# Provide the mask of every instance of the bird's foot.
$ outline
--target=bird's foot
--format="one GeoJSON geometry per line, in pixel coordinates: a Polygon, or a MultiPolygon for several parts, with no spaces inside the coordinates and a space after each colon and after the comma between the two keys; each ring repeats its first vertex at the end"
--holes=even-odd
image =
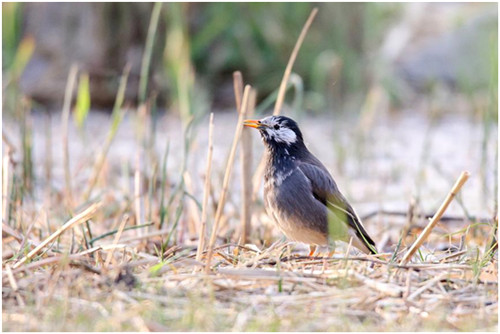
{"type": "Polygon", "coordinates": [[[314,255],[317,249],[317,246],[315,245],[309,245],[309,247],[310,251],[308,256],[311,257],[314,255]]]}
{"type": "Polygon", "coordinates": [[[316,248],[316,252],[315,256],[318,257],[324,257],[329,256],[329,247],[327,246],[317,246],[316,248]]]}

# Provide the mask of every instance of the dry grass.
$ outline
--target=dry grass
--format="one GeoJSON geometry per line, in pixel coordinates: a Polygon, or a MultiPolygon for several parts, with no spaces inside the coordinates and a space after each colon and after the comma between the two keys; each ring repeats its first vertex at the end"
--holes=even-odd
{"type": "Polygon", "coordinates": [[[4,303],[3,320],[4,330],[83,330],[119,331],[124,330],[241,330],[324,331],[389,330],[494,330],[497,322],[497,269],[494,263],[487,266],[476,280],[469,252],[452,258],[448,252],[432,254],[441,260],[399,267],[387,261],[374,260],[367,257],[348,258],[340,256],[329,259],[302,257],[291,253],[287,244],[279,244],[260,250],[229,244],[219,247],[216,251],[214,269],[207,275],[197,271],[196,250],[189,247],[179,247],[162,258],[138,249],[139,239],[114,252],[116,248],[81,255],[59,256],[57,261],[36,267],[25,266],[13,271],[7,266],[3,276],[9,280],[4,287],[4,303]],[[116,264],[108,268],[102,262],[102,258],[113,251],[116,264]]]}
{"type": "MultiPolygon", "coordinates": [[[[405,213],[381,212],[365,218],[366,225],[373,231],[377,220],[383,220],[383,227],[374,235],[384,253],[377,256],[359,256],[352,252],[338,251],[330,258],[303,256],[308,252],[295,245],[278,241],[270,245],[260,239],[264,234],[256,233],[266,220],[262,204],[254,203],[252,232],[246,245],[239,245],[235,226],[240,226],[239,213],[229,210],[220,210],[220,224],[212,259],[207,272],[202,269],[208,262],[207,249],[197,255],[198,236],[203,222],[194,223],[195,234],[193,238],[188,227],[194,215],[183,203],[191,199],[180,182],[177,186],[167,173],[152,184],[151,170],[142,168],[144,190],[155,185],[152,191],[137,193],[134,189],[116,186],[117,173],[109,172],[111,161],[105,160],[101,177],[96,180],[94,190],[99,196],[93,199],[97,204],[85,203],[85,179],[72,180],[74,198],[83,204],[71,209],[76,216],[67,215],[66,203],[62,200],[66,188],[52,189],[51,207],[47,207],[26,194],[20,202],[12,189],[20,186],[14,180],[22,174],[19,163],[6,155],[3,160],[8,193],[4,193],[4,208],[9,208],[3,226],[3,328],[7,331],[124,331],[129,330],[294,331],[481,330],[494,331],[497,325],[498,297],[497,255],[494,247],[480,251],[478,246],[487,246],[494,226],[486,220],[446,215],[408,264],[398,265],[417,235],[426,227],[427,215],[415,214],[408,225],[405,213]],[[136,212],[141,207],[135,205],[138,196],[152,209],[151,221],[140,222],[136,212]],[[397,242],[390,242],[404,230],[412,230],[397,242]],[[88,222],[94,235],[91,240],[83,222],[88,222]],[[162,210],[166,210],[163,227],[160,223],[162,210]],[[443,250],[443,234],[448,242],[443,250]],[[446,236],[445,230],[457,231],[446,236]]],[[[221,169],[205,175],[216,191],[203,200],[207,222],[213,225],[217,206],[213,199],[221,197],[223,189],[227,190],[227,202],[237,202],[236,192],[227,179],[224,186],[214,174],[222,176],[221,169]]],[[[90,160],[83,169],[89,179],[95,162],[90,160]]],[[[132,185],[137,173],[131,171],[126,177],[132,185]]],[[[64,173],[59,173],[60,182],[64,185],[64,173]]],[[[7,153],[17,150],[13,146],[7,153]]]]}

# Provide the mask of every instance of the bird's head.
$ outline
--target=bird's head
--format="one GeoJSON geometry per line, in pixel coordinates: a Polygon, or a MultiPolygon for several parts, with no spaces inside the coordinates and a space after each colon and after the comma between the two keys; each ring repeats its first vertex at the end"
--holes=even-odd
{"type": "Polygon", "coordinates": [[[303,145],[303,139],[302,134],[295,121],[285,116],[269,116],[260,120],[245,120],[243,125],[258,129],[264,142],[271,147],[281,146],[290,147],[301,145],[303,145]]]}

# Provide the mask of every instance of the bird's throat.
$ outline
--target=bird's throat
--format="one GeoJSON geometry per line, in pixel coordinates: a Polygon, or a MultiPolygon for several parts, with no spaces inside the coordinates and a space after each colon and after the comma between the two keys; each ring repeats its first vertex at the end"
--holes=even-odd
{"type": "Polygon", "coordinates": [[[296,157],[290,152],[289,148],[281,147],[274,146],[273,148],[266,148],[266,171],[265,178],[266,180],[273,179],[282,175],[286,175],[290,173],[296,166],[296,157]]]}

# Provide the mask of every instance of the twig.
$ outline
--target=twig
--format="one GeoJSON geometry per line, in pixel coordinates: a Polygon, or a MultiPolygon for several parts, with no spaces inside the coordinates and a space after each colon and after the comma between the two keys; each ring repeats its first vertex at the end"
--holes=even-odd
{"type": "Polygon", "coordinates": [[[411,288],[411,284],[412,282],[411,277],[413,273],[413,271],[411,268],[409,271],[408,269],[406,280],[406,284],[405,282],[406,287],[402,297],[403,297],[404,300],[407,300],[409,295],[410,295],[411,288]]]}
{"type": "Polygon", "coordinates": [[[202,208],[201,227],[197,252],[196,256],[196,260],[200,262],[205,245],[206,233],[207,215],[208,201],[210,192],[211,178],[211,170],[213,150],[213,145],[214,115],[215,114],[211,113],[209,123],[208,146],[207,158],[204,189],[202,208]]]}
{"type": "Polygon", "coordinates": [[[347,270],[350,272],[359,280],[369,287],[375,289],[380,292],[391,297],[399,298],[403,295],[404,289],[397,285],[380,282],[376,280],[371,279],[351,270],[347,270]]]}
{"type": "MultiPolygon", "coordinates": [[[[125,214],[123,218],[117,233],[113,242],[112,245],[115,246],[117,245],[119,240],[121,236],[125,226],[129,219],[129,215],[127,214],[125,214]]],[[[105,263],[104,268],[107,268],[109,265],[111,261],[113,253],[113,251],[110,251],[107,255],[107,257],[105,263]]]]}
{"type": "MultiPolygon", "coordinates": [[[[107,250],[117,248],[124,248],[124,245],[118,244],[119,245],[98,246],[91,248],[80,253],[59,256],[53,256],[34,262],[28,264],[24,266],[13,271],[14,275],[19,272],[26,271],[43,266],[59,262],[66,259],[73,261],[81,259],[83,256],[94,253],[100,250],[107,250]]],[[[82,263],[78,263],[74,262],[74,264],[81,265],[86,266],[82,263]]],[[[93,268],[93,271],[98,271],[97,269],[93,268]]]]}
{"type": "Polygon", "coordinates": [[[427,238],[444,213],[450,203],[466,181],[468,180],[469,174],[467,171],[463,171],[444,201],[434,216],[430,221],[426,227],[419,236],[415,242],[410,248],[404,256],[400,264],[406,264],[414,253],[415,253],[427,238]]]}
{"type": "Polygon", "coordinates": [[[71,228],[86,221],[92,217],[101,205],[101,202],[93,204],[85,210],[75,216],[62,226],[58,230],[52,234],[42,242],[34,249],[13,266],[14,269],[18,268],[22,264],[37,254],[40,250],[60,236],[62,233],[71,228]]]}
{"type": "Polygon", "coordinates": [[[25,306],[25,303],[22,297],[19,293],[18,290],[18,286],[9,264],[7,264],[6,267],[7,276],[10,284],[12,288],[20,306],[23,307],[25,306]]]}
{"type": "Polygon", "coordinates": [[[66,197],[68,207],[72,209],[73,201],[71,182],[71,177],[69,161],[68,131],[70,110],[72,98],[73,93],[77,75],[78,69],[77,65],[73,64],[70,69],[67,83],[65,92],[63,108],[62,113],[62,131],[63,159],[64,173],[65,177],[66,197]]]}
{"type": "Polygon", "coordinates": [[[251,87],[247,85],[244,91],[242,103],[242,110],[239,116],[231,149],[227,164],[223,182],[222,190],[220,196],[210,239],[206,267],[206,272],[208,272],[210,265],[211,259],[216,238],[219,224],[221,220],[223,210],[226,198],[227,192],[235,157],[237,145],[240,138],[243,127],[243,120],[248,104],[248,100],[251,87]]]}
{"type": "MultiPolygon", "coordinates": [[[[93,243],[104,238],[112,235],[117,233],[118,231],[117,229],[106,233],[105,233],[90,240],[89,243],[92,247],[93,245],[93,243]]],[[[146,227],[153,225],[153,222],[150,222],[145,224],[139,225],[135,225],[124,228],[124,231],[136,229],[146,227]]]]}
{"type": "Polygon", "coordinates": [[[430,280],[423,286],[412,293],[407,299],[410,301],[412,301],[425,291],[449,274],[450,273],[445,272],[438,275],[438,276],[430,280]]]}
{"type": "Polygon", "coordinates": [[[447,255],[438,259],[442,263],[444,263],[445,260],[449,260],[456,257],[460,256],[468,252],[466,251],[468,250],[464,250],[460,251],[447,255]]]}
{"type": "MultiPolygon", "coordinates": [[[[292,52],[287,65],[285,69],[284,75],[281,82],[279,90],[273,113],[273,115],[279,115],[281,111],[285,96],[288,81],[295,61],[301,46],[304,40],[308,30],[314,19],[317,13],[318,9],[314,8],[310,14],[306,22],[303,27],[292,52]]],[[[265,166],[265,155],[261,159],[252,179],[253,187],[253,198],[255,198],[260,186],[261,181],[265,166]]]]}
{"type": "MultiPolygon", "coordinates": [[[[441,222],[464,221],[465,217],[468,220],[481,223],[490,223],[495,220],[491,218],[473,216],[467,217],[461,216],[447,215],[443,215],[440,220],[441,222]]],[[[371,212],[362,216],[361,219],[363,221],[368,220],[378,215],[380,215],[406,217],[408,216],[408,211],[404,211],[390,210],[379,209],[371,212]]],[[[433,216],[433,214],[427,214],[423,215],[418,215],[414,218],[420,217],[423,219],[431,219],[433,216]]]]}

